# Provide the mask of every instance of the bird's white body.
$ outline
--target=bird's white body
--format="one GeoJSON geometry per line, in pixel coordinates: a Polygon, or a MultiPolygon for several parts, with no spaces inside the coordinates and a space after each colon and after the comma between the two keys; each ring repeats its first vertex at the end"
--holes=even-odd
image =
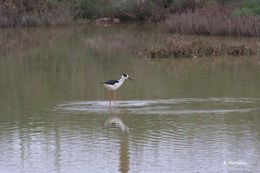
{"type": "Polygon", "coordinates": [[[115,90],[119,88],[124,82],[127,78],[123,76],[122,76],[120,80],[117,81],[119,82],[112,84],[108,84],[104,83],[104,86],[109,90],[115,90]]]}
{"type": "Polygon", "coordinates": [[[108,91],[109,103],[109,105],[111,108],[112,96],[113,95],[114,102],[115,100],[116,95],[115,90],[116,90],[124,83],[126,79],[129,79],[133,81],[133,79],[132,79],[126,74],[122,74],[121,78],[118,80],[109,80],[105,82],[102,82],[102,83],[108,91]]]}

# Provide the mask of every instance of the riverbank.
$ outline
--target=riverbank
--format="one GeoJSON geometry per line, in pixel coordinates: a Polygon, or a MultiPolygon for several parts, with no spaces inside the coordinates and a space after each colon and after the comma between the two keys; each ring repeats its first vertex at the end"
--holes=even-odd
{"type": "Polygon", "coordinates": [[[239,1],[231,0],[200,0],[196,1],[184,0],[173,0],[169,1],[165,0],[156,1],[142,0],[102,0],[98,1],[88,0],[55,0],[51,1],[47,0],[9,0],[1,2],[0,7],[0,27],[11,26],[35,26],[58,25],[71,25],[93,21],[101,26],[108,26],[111,24],[126,21],[136,21],[155,22],[166,25],[170,33],[181,33],[211,35],[230,35],[259,37],[260,35],[260,7],[260,1],[254,0],[237,0],[239,1]]]}
{"type": "Polygon", "coordinates": [[[142,1],[136,0],[131,1],[119,0],[101,0],[97,1],[91,0],[55,0],[51,1],[47,0],[9,0],[7,1],[2,1],[0,4],[0,27],[11,26],[32,26],[55,25],[59,25],[79,23],[91,20],[91,21],[100,19],[101,18],[115,18],[124,21],[155,20],[165,15],[170,4],[168,4],[165,2],[151,2],[147,0],[142,1]]]}

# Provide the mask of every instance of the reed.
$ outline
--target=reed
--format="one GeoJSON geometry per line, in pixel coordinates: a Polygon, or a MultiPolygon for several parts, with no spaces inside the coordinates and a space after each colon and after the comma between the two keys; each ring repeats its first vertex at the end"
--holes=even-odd
{"type": "Polygon", "coordinates": [[[199,34],[210,35],[225,35],[248,36],[255,36],[260,37],[260,16],[236,16],[232,14],[232,10],[230,8],[214,5],[216,6],[209,6],[194,10],[188,10],[182,13],[176,13],[170,16],[165,22],[167,27],[171,33],[199,34]]]}

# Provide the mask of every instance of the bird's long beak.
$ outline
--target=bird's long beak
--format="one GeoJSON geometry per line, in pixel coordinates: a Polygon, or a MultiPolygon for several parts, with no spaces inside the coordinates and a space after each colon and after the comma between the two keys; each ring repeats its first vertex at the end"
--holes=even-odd
{"type": "Polygon", "coordinates": [[[128,79],[131,79],[129,80],[134,81],[132,78],[128,77],[128,79]]]}

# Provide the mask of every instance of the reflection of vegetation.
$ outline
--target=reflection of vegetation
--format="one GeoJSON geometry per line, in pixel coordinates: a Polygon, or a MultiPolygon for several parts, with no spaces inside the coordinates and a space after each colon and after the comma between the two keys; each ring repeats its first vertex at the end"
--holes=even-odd
{"type": "MultiPolygon", "coordinates": [[[[158,47],[155,45],[150,45],[154,42],[161,44],[164,40],[158,41],[163,36],[156,32],[156,35],[145,26],[137,27],[126,25],[123,29],[113,25],[109,30],[95,26],[86,28],[85,27],[71,28],[34,28],[2,29],[0,33],[0,56],[2,57],[0,61],[0,80],[1,110],[12,110],[13,106],[22,107],[47,107],[51,104],[66,100],[81,100],[106,99],[106,93],[104,89],[96,84],[104,79],[116,77],[124,71],[138,78],[134,84],[125,85],[118,94],[118,99],[167,98],[174,96],[179,96],[184,93],[188,93],[196,95],[200,91],[191,92],[189,87],[193,85],[193,78],[196,78],[196,73],[190,72],[188,76],[181,74],[176,77],[170,76],[183,72],[187,72],[187,68],[177,64],[177,69],[172,62],[169,68],[161,67],[154,61],[140,59],[136,60],[135,51],[141,51],[143,47],[158,47]],[[168,85],[160,85],[168,82],[172,80],[168,85]],[[170,70],[176,70],[174,73],[170,70]]],[[[245,83],[238,85],[240,87],[234,90],[232,81],[228,75],[223,75],[221,71],[215,73],[217,80],[213,76],[211,82],[214,83],[207,94],[216,89],[215,83],[223,83],[222,78],[226,81],[224,94],[230,95],[241,87],[245,88],[242,93],[247,93],[251,96],[258,94],[258,86],[254,84],[255,80],[253,79],[259,72],[258,68],[249,65],[237,68],[231,68],[236,72],[226,74],[235,74],[237,79],[243,78],[240,74],[246,73],[245,83]],[[247,88],[247,85],[253,86],[247,88]]],[[[225,38],[218,42],[218,38],[211,38],[210,42],[214,40],[216,44],[238,42],[245,45],[258,42],[253,38],[225,38]]],[[[207,80],[200,80],[198,89],[207,90],[207,80]]],[[[197,37],[185,36],[181,40],[192,42],[197,37]]],[[[212,64],[199,63],[211,68],[213,71],[212,64]]],[[[191,64],[193,70],[195,66],[203,66],[196,64],[191,64]]],[[[250,62],[250,64],[259,64],[259,62],[250,62]]],[[[170,59],[164,61],[167,65],[170,59]]]]}
{"type": "MultiPolygon", "coordinates": [[[[120,147],[120,172],[126,172],[130,169],[129,165],[140,163],[151,156],[156,159],[161,150],[174,152],[183,151],[183,146],[188,147],[197,143],[199,148],[203,148],[204,141],[210,141],[209,146],[214,149],[215,141],[209,140],[216,134],[221,134],[214,139],[223,139],[230,143],[229,139],[235,136],[235,140],[231,142],[232,146],[236,145],[241,137],[241,133],[236,133],[237,129],[243,129],[251,134],[255,134],[251,127],[240,125],[242,120],[259,129],[259,116],[240,114],[233,116],[190,116],[130,115],[125,112],[121,115],[132,130],[129,136],[123,135],[118,140],[116,135],[101,127],[107,115],[87,114],[59,116],[57,112],[48,111],[61,102],[75,100],[93,100],[106,98],[103,88],[96,85],[99,81],[126,71],[136,76],[136,83],[132,85],[127,85],[120,89],[119,97],[123,99],[150,99],[194,97],[259,97],[259,77],[260,69],[258,64],[251,61],[245,65],[243,59],[241,64],[236,64],[238,57],[227,65],[227,59],[223,57],[223,63],[193,63],[189,60],[184,66],[168,60],[158,62],[134,58],[133,50],[139,49],[154,42],[152,33],[127,25],[122,28],[84,28],[19,28],[8,30],[3,29],[0,33],[0,56],[0,86],[1,130],[2,141],[10,141],[2,144],[2,151],[11,150],[25,152],[25,159],[30,157],[32,152],[37,152],[41,141],[42,156],[57,158],[58,162],[63,159],[69,164],[71,157],[65,158],[66,154],[89,151],[93,153],[104,151],[102,155],[91,154],[90,160],[98,160],[103,155],[107,163],[111,163],[108,156],[112,153],[108,142],[112,140],[113,150],[120,147]],[[230,127],[227,134],[236,134],[223,137],[222,127],[230,127]],[[146,153],[154,150],[154,154],[146,153]],[[128,160],[135,161],[130,164],[128,160]]],[[[82,157],[81,162],[89,163],[87,157],[82,157]]],[[[188,110],[194,107],[183,107],[188,110]]]]}

